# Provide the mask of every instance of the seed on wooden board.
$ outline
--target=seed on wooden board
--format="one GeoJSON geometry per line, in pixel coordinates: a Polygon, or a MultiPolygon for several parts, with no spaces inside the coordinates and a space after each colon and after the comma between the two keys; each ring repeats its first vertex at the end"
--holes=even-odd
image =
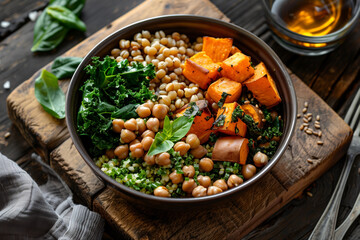
{"type": "Polygon", "coordinates": [[[320,129],[320,124],[314,124],[315,128],[320,129]]]}
{"type": "Polygon", "coordinates": [[[303,125],[308,127],[309,125],[309,123],[303,123],[303,125]]]}
{"type": "Polygon", "coordinates": [[[309,122],[312,121],[312,117],[311,116],[307,118],[309,122]]]}
{"type": "Polygon", "coordinates": [[[318,121],[320,121],[320,116],[318,114],[316,117],[317,122],[318,121]]]}
{"type": "Polygon", "coordinates": [[[312,113],[307,113],[307,117],[309,117],[313,115],[312,113]]]}
{"type": "Polygon", "coordinates": [[[312,135],[313,131],[311,129],[307,129],[305,132],[309,135],[312,135]]]}
{"type": "Polygon", "coordinates": [[[305,102],[304,105],[307,109],[308,106],[308,102],[305,102]]]}
{"type": "Polygon", "coordinates": [[[322,131],[319,131],[318,134],[319,137],[323,136],[322,135],[322,131]]]}
{"type": "Polygon", "coordinates": [[[308,119],[304,117],[303,120],[303,122],[308,123],[310,121],[308,119]]]}
{"type": "Polygon", "coordinates": [[[311,192],[307,192],[307,194],[309,197],[313,197],[313,194],[311,192]]]}
{"type": "Polygon", "coordinates": [[[6,132],[4,135],[4,137],[5,139],[10,137],[11,133],[10,132],[6,132]]]}
{"type": "Polygon", "coordinates": [[[319,145],[323,145],[323,142],[321,141],[317,141],[318,146],[319,145]]]}
{"type": "Polygon", "coordinates": [[[305,113],[307,112],[307,108],[303,108],[302,112],[305,113]]]}
{"type": "Polygon", "coordinates": [[[309,127],[305,126],[304,130],[305,132],[308,128],[309,127]]]}
{"type": "Polygon", "coordinates": [[[303,130],[305,126],[302,124],[299,129],[302,131],[303,130]]]}
{"type": "Polygon", "coordinates": [[[312,164],[313,162],[313,160],[311,159],[307,159],[307,162],[312,164]]]}
{"type": "Polygon", "coordinates": [[[318,132],[313,132],[313,135],[318,136],[318,132]]]}
{"type": "Polygon", "coordinates": [[[301,114],[297,114],[297,118],[300,118],[301,116],[301,114]]]}
{"type": "Polygon", "coordinates": [[[320,124],[320,122],[316,120],[315,123],[316,124],[320,124]]]}

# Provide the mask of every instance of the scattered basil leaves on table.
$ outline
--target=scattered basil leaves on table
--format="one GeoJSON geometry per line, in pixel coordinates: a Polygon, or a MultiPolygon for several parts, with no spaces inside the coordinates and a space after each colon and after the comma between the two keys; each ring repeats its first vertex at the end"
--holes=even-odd
{"type": "Polygon", "coordinates": [[[176,119],[171,123],[167,115],[164,120],[164,121],[163,131],[156,134],[154,141],[151,146],[147,154],[150,156],[152,156],[160,153],[169,151],[173,147],[174,143],[178,141],[186,135],[190,129],[193,123],[194,117],[190,117],[182,116],[176,119]]]}
{"type": "Polygon", "coordinates": [[[77,57],[59,57],[55,59],[51,67],[51,72],[59,79],[71,78],[76,69],[81,62],[83,58],[77,57]]]}
{"type": "Polygon", "coordinates": [[[85,4],[85,0],[51,0],[48,6],[42,13],[37,20],[34,29],[34,34],[33,45],[31,49],[32,52],[43,51],[48,51],[52,50],[58,46],[62,42],[70,28],[66,26],[63,23],[52,17],[47,13],[47,8],[56,6],[66,8],[78,17],[85,4]]]}
{"type": "Polygon", "coordinates": [[[44,110],[53,116],[58,119],[63,119],[65,116],[65,95],[58,85],[58,81],[57,77],[53,74],[44,69],[39,77],[35,81],[35,96],[38,101],[42,106],[44,110]]]}
{"type": "Polygon", "coordinates": [[[53,18],[57,20],[65,26],[70,29],[77,29],[77,30],[85,32],[86,30],[86,26],[84,22],[80,20],[80,18],[76,16],[73,12],[66,8],[61,6],[49,6],[46,10],[47,14],[49,15],[53,18]]]}
{"type": "Polygon", "coordinates": [[[63,119],[65,116],[65,95],[60,88],[58,84],[58,79],[68,78],[71,77],[82,60],[82,58],[74,57],[59,57],[54,60],[51,69],[52,73],[44,69],[41,73],[39,77],[35,81],[35,96],[37,100],[42,106],[44,110],[54,117],[58,119],[63,119]]]}

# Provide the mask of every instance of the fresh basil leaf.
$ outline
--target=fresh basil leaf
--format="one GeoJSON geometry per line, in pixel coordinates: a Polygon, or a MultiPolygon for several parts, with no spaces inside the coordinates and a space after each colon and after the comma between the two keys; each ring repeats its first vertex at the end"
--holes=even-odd
{"type": "MultiPolygon", "coordinates": [[[[41,51],[48,51],[54,49],[62,42],[66,35],[69,29],[62,25],[59,21],[55,20],[47,14],[45,9],[39,17],[36,22],[34,29],[34,34],[33,45],[31,49],[32,52],[41,51]]],[[[57,5],[58,6],[62,6],[67,8],[75,14],[79,16],[85,4],[85,0],[51,0],[48,7],[57,5]]]]}
{"type": "Polygon", "coordinates": [[[180,117],[173,121],[172,126],[172,135],[169,140],[173,141],[174,142],[178,141],[186,135],[190,129],[192,125],[194,117],[190,118],[183,116],[180,117]]]}
{"type": "Polygon", "coordinates": [[[83,58],[77,57],[59,57],[55,59],[51,67],[51,72],[59,79],[71,78],[79,64],[80,64],[83,58]]]}
{"type": "Polygon", "coordinates": [[[53,19],[57,20],[62,24],[68,28],[71,29],[76,29],[84,32],[86,31],[86,27],[85,23],[78,18],[74,13],[65,7],[61,6],[50,6],[46,8],[46,10],[47,14],[51,16],[53,19]]]}
{"type": "Polygon", "coordinates": [[[172,141],[166,139],[166,137],[164,133],[157,133],[155,137],[154,141],[149,150],[147,154],[150,156],[151,156],[164,152],[166,152],[172,148],[174,144],[172,141]]]}
{"type": "Polygon", "coordinates": [[[116,118],[120,118],[126,120],[132,118],[137,118],[138,116],[139,115],[135,111],[140,104],[129,104],[125,106],[116,111],[111,114],[111,118],[115,119],[116,118]]]}
{"type": "Polygon", "coordinates": [[[168,116],[165,116],[163,128],[163,133],[167,135],[167,136],[171,136],[172,132],[172,123],[170,123],[170,120],[168,116]]]}
{"type": "Polygon", "coordinates": [[[57,77],[44,69],[39,77],[35,81],[35,96],[38,101],[42,106],[44,110],[56,118],[61,119],[65,118],[65,95],[61,89],[59,88],[58,81],[57,77]]]}

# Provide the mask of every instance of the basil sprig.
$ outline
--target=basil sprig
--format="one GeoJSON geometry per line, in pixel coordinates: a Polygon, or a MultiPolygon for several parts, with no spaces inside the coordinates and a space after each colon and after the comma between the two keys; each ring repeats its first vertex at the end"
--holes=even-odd
{"type": "Polygon", "coordinates": [[[63,79],[72,77],[73,74],[78,66],[81,62],[83,58],[77,57],[59,57],[54,60],[54,61],[51,68],[51,72],[59,79],[63,79]]]}
{"type": "MultiPolygon", "coordinates": [[[[62,22],[58,20],[60,17],[58,13],[58,18],[51,17],[48,13],[48,9],[55,6],[65,8],[72,12],[72,13],[78,17],[85,4],[85,0],[51,0],[48,6],[42,13],[37,20],[34,29],[34,34],[33,45],[31,51],[35,52],[40,51],[47,51],[51,50],[55,48],[62,42],[70,28],[64,24],[64,21],[62,22]]],[[[68,19],[68,17],[63,17],[64,19],[68,19]]],[[[72,28],[76,28],[74,25],[72,28]]]]}
{"type": "Polygon", "coordinates": [[[53,116],[58,119],[63,119],[65,116],[65,95],[58,85],[58,81],[57,77],[53,74],[44,69],[43,69],[40,76],[35,80],[35,96],[38,101],[42,106],[44,110],[53,116]]]}
{"type": "Polygon", "coordinates": [[[147,154],[150,156],[152,156],[160,153],[169,151],[173,147],[174,143],[181,139],[187,134],[191,127],[194,119],[194,117],[190,117],[182,116],[176,119],[171,123],[167,115],[164,120],[163,131],[157,133],[153,142],[147,154]]]}
{"type": "Polygon", "coordinates": [[[77,30],[85,32],[86,31],[86,27],[85,23],[78,18],[73,12],[66,8],[61,6],[49,6],[46,10],[47,14],[48,14],[53,18],[57,20],[63,24],[65,26],[70,29],[77,29],[77,30]]]}

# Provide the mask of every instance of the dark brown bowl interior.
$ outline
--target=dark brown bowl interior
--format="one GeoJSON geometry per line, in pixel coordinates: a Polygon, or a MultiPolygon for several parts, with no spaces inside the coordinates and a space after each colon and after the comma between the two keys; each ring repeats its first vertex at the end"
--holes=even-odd
{"type": "Polygon", "coordinates": [[[249,187],[265,175],[276,163],[280,158],[288,144],[294,128],[296,117],[296,98],[294,88],[290,77],[285,67],[277,55],[259,38],[247,31],[235,25],[215,19],[191,15],[168,15],[149,19],[138,22],[121,29],[112,34],[103,40],[89,52],[77,69],[71,80],[67,95],[66,108],[66,120],[70,135],[77,149],[83,158],[95,173],[99,177],[122,193],[123,197],[133,202],[148,206],[159,207],[169,209],[174,209],[195,207],[221,202],[219,201],[234,197],[244,189],[249,187]],[[194,40],[197,36],[229,37],[234,39],[234,44],[246,54],[251,56],[254,62],[258,62],[263,61],[268,68],[275,80],[282,99],[282,103],[284,119],[284,133],[277,151],[273,158],[256,176],[237,187],[216,195],[199,198],[193,198],[173,199],[156,197],[139,192],[129,188],[115,181],[100,170],[95,164],[88,152],[86,147],[76,131],[76,120],[77,114],[81,101],[81,94],[78,89],[86,79],[84,67],[91,62],[91,57],[96,56],[104,57],[109,54],[112,48],[117,47],[120,39],[132,39],[135,33],[141,32],[141,30],[148,30],[153,33],[158,30],[163,30],[166,34],[174,32],[184,33],[194,40]]]}

